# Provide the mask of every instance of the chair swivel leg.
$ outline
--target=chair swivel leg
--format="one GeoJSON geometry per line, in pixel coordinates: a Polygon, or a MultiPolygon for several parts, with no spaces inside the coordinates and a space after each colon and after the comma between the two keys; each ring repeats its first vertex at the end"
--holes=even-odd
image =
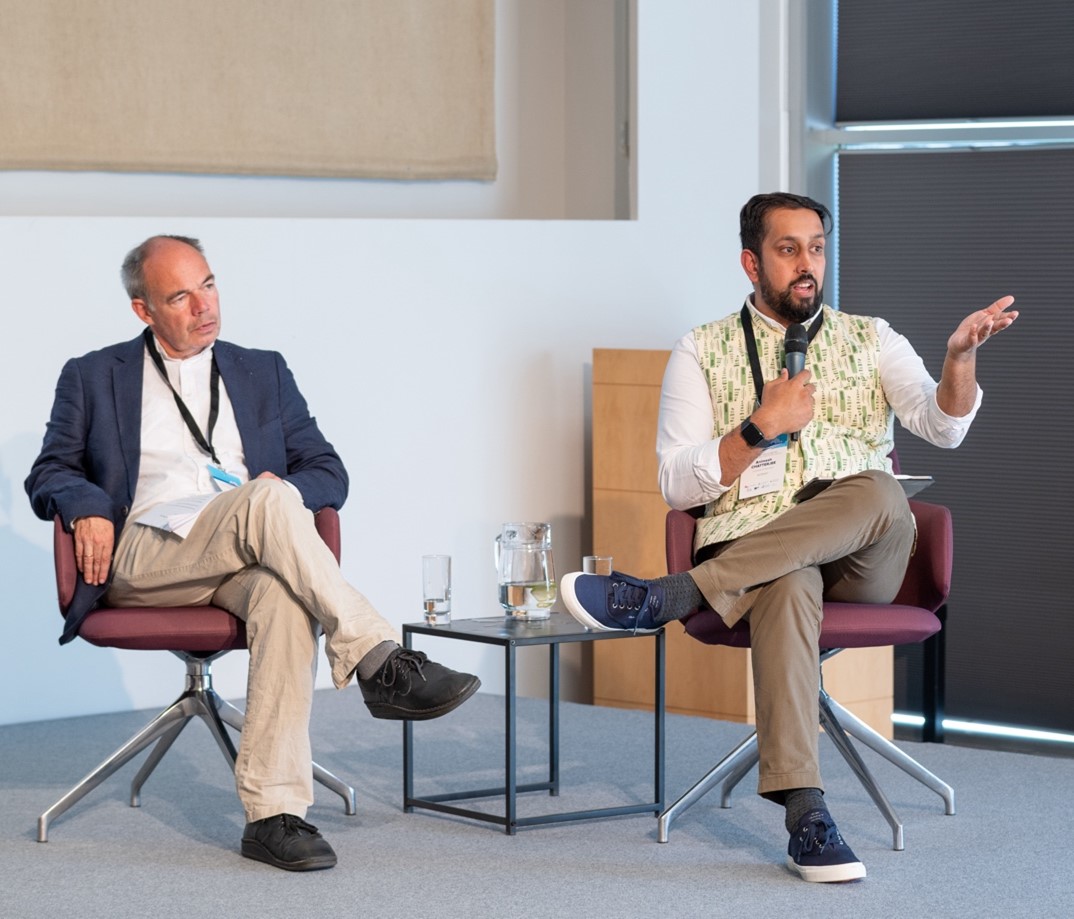
{"type": "Polygon", "coordinates": [[[820,721],[826,733],[853,771],[891,827],[893,835],[893,849],[900,851],[904,849],[903,825],[894,809],[848,737],[829,705],[830,700],[826,693],[822,692],[820,698],[820,721]]]}
{"type": "Polygon", "coordinates": [[[753,757],[742,761],[737,768],[725,778],[721,791],[721,808],[731,808],[731,796],[734,789],[741,781],[759,762],[759,749],[755,749],[753,757]]]}
{"type": "Polygon", "coordinates": [[[750,761],[751,765],[757,761],[757,736],[755,731],[742,742],[701,779],[660,815],[658,822],[658,842],[667,843],[671,824],[679,815],[690,807],[714,787],[724,781],[729,774],[734,774],[744,761],[750,761]]]}
{"type": "MultiPolygon", "coordinates": [[[[159,763],[188,723],[193,714],[189,704],[182,707],[187,710],[186,715],[183,720],[177,723],[168,733],[161,737],[154,748],[132,780],[130,794],[130,807],[139,807],[141,803],[140,798],[141,787],[159,763]]],[[[179,700],[185,702],[190,700],[179,700]]]]}
{"type": "Polygon", "coordinates": [[[131,807],[140,806],[140,796],[141,788],[160,762],[187,722],[196,715],[203,718],[233,770],[237,753],[218,716],[214,699],[219,699],[212,687],[211,661],[220,655],[216,654],[206,657],[180,652],[172,652],[186,664],[186,688],[174,705],[180,708],[185,714],[185,721],[162,738],[136,774],[131,785],[131,807]]]}
{"type": "Polygon", "coordinates": [[[834,700],[829,698],[828,703],[840,722],[848,733],[940,796],[945,803],[945,814],[955,815],[954,789],[925,768],[886,738],[878,733],[847,710],[834,700]]]}
{"type": "Polygon", "coordinates": [[[38,818],[38,842],[47,842],[48,827],[51,821],[66,811],[148,746],[186,723],[187,717],[183,706],[174,704],[162,712],[140,731],[107,758],[38,818]]]}

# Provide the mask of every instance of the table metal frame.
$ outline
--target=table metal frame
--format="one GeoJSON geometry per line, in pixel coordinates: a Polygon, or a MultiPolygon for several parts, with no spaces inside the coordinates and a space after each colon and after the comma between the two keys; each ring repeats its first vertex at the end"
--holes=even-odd
{"type": "Polygon", "coordinates": [[[549,619],[532,623],[502,616],[474,619],[456,619],[450,625],[433,626],[422,623],[405,624],[402,629],[404,647],[411,648],[414,634],[496,645],[504,648],[505,686],[505,786],[422,796],[414,795],[414,729],[412,721],[404,721],[403,738],[404,812],[411,813],[416,807],[501,825],[510,836],[520,827],[646,813],[658,816],[664,808],[665,698],[665,637],[663,631],[641,633],[589,631],[564,614],[554,613],[549,619]],[[551,796],[558,796],[560,787],[559,650],[560,644],[631,638],[653,638],[655,654],[654,709],[654,800],[646,803],[519,817],[517,811],[518,793],[548,791],[551,796]],[[549,710],[548,733],[549,781],[518,784],[516,751],[517,689],[517,669],[516,652],[519,647],[546,645],[549,650],[549,710]],[[504,798],[504,816],[457,806],[448,802],[500,796],[504,798]]]}

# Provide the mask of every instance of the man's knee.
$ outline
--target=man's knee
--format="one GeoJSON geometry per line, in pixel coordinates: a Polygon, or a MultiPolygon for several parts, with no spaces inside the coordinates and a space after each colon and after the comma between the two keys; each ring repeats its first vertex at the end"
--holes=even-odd
{"type": "Polygon", "coordinates": [[[245,491],[250,509],[259,511],[267,517],[283,525],[284,520],[307,522],[306,517],[312,522],[312,515],[292,488],[281,480],[273,479],[254,479],[242,486],[245,491]]]}
{"type": "Polygon", "coordinates": [[[861,481],[861,485],[865,492],[879,505],[900,508],[906,504],[905,494],[899,481],[891,474],[881,470],[867,470],[847,478],[861,481]]]}
{"type": "Polygon", "coordinates": [[[294,500],[296,497],[290,486],[278,479],[264,478],[258,478],[249,481],[240,487],[247,491],[251,500],[265,500],[272,501],[287,498],[294,500]]]}
{"type": "Polygon", "coordinates": [[[878,521],[890,521],[893,526],[901,526],[908,532],[912,533],[914,528],[913,516],[901,484],[892,474],[878,470],[870,470],[847,477],[846,484],[855,488],[854,505],[856,509],[878,521]]]}

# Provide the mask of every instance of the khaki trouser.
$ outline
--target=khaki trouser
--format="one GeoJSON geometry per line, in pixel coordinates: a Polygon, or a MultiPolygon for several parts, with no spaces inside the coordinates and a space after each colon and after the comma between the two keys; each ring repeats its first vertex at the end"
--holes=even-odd
{"type": "Polygon", "coordinates": [[[105,602],[115,606],[173,606],[217,604],[246,622],[250,657],[245,717],[236,767],[237,789],[249,822],[286,812],[303,818],[313,799],[309,724],[320,631],[326,635],[325,649],[336,687],[346,687],[360,659],[381,642],[398,640],[397,630],[379,615],[366,598],[344,580],[334,557],[317,533],[312,516],[289,487],[276,480],[255,480],[218,496],[208,504],[185,539],[148,526],[127,524],[115,552],[113,581],[105,602]]]}
{"type": "Polygon", "coordinates": [[[872,471],[843,478],[815,497],[791,509],[767,525],[719,547],[715,556],[689,572],[708,602],[730,626],[745,616],[750,623],[757,727],[760,755],[758,792],[779,802],[785,789],[822,786],[818,762],[819,684],[818,648],[823,600],[887,604],[894,598],[902,582],[915,539],[915,523],[900,484],[888,473],[872,471]]]}

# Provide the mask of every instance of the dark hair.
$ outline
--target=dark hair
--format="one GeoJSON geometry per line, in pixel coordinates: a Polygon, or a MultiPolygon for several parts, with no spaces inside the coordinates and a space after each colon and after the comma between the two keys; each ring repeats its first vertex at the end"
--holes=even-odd
{"type": "Polygon", "coordinates": [[[766,232],[766,219],[769,212],[779,208],[812,210],[820,218],[825,236],[831,231],[833,224],[832,215],[826,206],[808,197],[789,193],[777,192],[757,195],[750,198],[743,207],[740,214],[740,236],[742,248],[760,256],[762,243],[766,232]]]}
{"type": "Polygon", "coordinates": [[[130,300],[139,299],[149,302],[145,288],[144,263],[155,243],[164,239],[170,239],[183,243],[192,247],[204,255],[204,250],[199,240],[184,236],[163,234],[151,237],[130,251],[126,256],[121,267],[121,280],[130,300]]]}

